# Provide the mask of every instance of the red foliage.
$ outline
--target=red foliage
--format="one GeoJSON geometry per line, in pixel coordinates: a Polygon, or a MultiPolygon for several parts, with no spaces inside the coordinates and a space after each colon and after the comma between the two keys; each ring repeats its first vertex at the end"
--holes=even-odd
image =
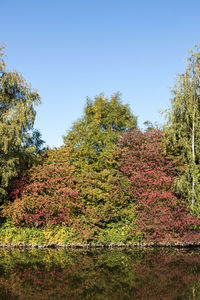
{"type": "Polygon", "coordinates": [[[175,174],[172,163],[168,160],[164,154],[162,146],[162,133],[158,130],[153,130],[143,133],[138,130],[133,130],[124,135],[119,142],[122,150],[121,161],[121,171],[130,179],[132,194],[137,203],[136,208],[138,219],[135,223],[145,236],[146,240],[167,241],[173,241],[177,240],[190,242],[188,241],[200,240],[200,234],[195,232],[194,227],[200,225],[200,221],[191,215],[189,213],[184,203],[174,194],[172,190],[175,174]]]}
{"type": "Polygon", "coordinates": [[[21,193],[25,187],[27,184],[28,186],[29,181],[28,176],[24,176],[20,174],[12,180],[12,184],[11,187],[12,187],[11,191],[9,195],[9,198],[14,199],[19,198],[21,194],[21,193]]]}
{"type": "Polygon", "coordinates": [[[25,180],[22,178],[18,180],[18,183],[10,195],[16,197],[14,202],[5,203],[3,210],[3,215],[11,218],[16,224],[21,225],[25,224],[29,226],[42,226],[48,224],[68,224],[71,211],[76,208],[78,195],[75,189],[74,183],[72,179],[70,170],[66,166],[58,165],[47,165],[43,166],[39,166],[32,170],[29,182],[24,185],[25,180]]]}

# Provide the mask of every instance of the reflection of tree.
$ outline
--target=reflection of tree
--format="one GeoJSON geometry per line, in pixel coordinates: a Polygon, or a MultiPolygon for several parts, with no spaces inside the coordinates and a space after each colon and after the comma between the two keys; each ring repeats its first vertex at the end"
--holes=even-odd
{"type": "Polygon", "coordinates": [[[135,295],[137,299],[149,300],[162,299],[192,299],[190,289],[192,290],[193,285],[200,279],[200,261],[197,253],[182,251],[179,250],[171,252],[166,253],[166,250],[158,250],[156,251],[148,252],[146,253],[142,263],[139,263],[137,269],[137,291],[135,295]]]}
{"type": "Polygon", "coordinates": [[[153,249],[143,250],[138,249],[134,250],[84,251],[31,251],[14,251],[8,252],[4,251],[0,251],[0,291],[5,299],[45,299],[96,299],[137,299],[141,300],[172,299],[199,299],[200,295],[200,265],[199,254],[194,251],[179,250],[153,249]]]}

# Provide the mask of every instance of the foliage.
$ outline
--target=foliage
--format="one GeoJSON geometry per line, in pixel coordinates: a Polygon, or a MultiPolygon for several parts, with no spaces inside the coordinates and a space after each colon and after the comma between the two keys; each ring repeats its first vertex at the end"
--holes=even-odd
{"type": "Polygon", "coordinates": [[[171,108],[167,114],[167,123],[165,127],[166,143],[166,151],[176,157],[182,158],[185,167],[180,174],[179,178],[176,183],[176,187],[179,194],[188,199],[188,205],[198,216],[200,212],[200,184],[199,179],[200,149],[199,143],[200,137],[200,58],[200,52],[197,46],[197,51],[196,53],[191,50],[191,54],[188,60],[188,64],[185,73],[177,76],[176,83],[172,91],[174,96],[171,100],[171,108]]]}
{"type": "Polygon", "coordinates": [[[69,157],[70,163],[77,167],[79,171],[85,170],[100,171],[106,168],[111,169],[115,163],[113,156],[113,148],[117,138],[129,129],[136,127],[136,118],[132,115],[128,106],[122,104],[119,94],[114,94],[110,100],[101,95],[97,96],[94,101],[87,99],[83,117],[73,124],[72,128],[64,138],[65,145],[69,150],[69,157]]]}
{"type": "Polygon", "coordinates": [[[135,223],[142,232],[147,240],[167,241],[180,240],[189,241],[197,239],[200,240],[200,235],[194,231],[194,227],[200,225],[200,221],[191,215],[190,215],[185,206],[172,191],[172,187],[174,179],[175,173],[172,163],[166,159],[162,145],[162,132],[158,130],[154,130],[143,133],[138,130],[134,130],[127,133],[120,139],[119,143],[122,149],[121,160],[121,170],[130,179],[133,200],[135,200],[137,204],[136,208],[138,219],[135,223]]]}
{"type": "Polygon", "coordinates": [[[99,236],[99,241],[104,244],[107,245],[114,244],[112,243],[118,244],[122,243],[124,244],[128,244],[135,243],[139,242],[137,238],[138,238],[138,235],[133,236],[132,232],[133,234],[132,222],[129,221],[131,220],[123,220],[123,221],[115,223],[109,223],[107,227],[107,228],[104,229],[100,231],[99,236]]]}
{"type": "Polygon", "coordinates": [[[35,111],[35,106],[39,104],[40,98],[36,90],[33,90],[30,85],[28,85],[22,75],[14,71],[10,71],[6,69],[6,65],[3,56],[4,47],[0,45],[0,200],[2,200],[6,195],[11,178],[31,165],[36,153],[39,151],[43,142],[38,131],[34,131],[33,128],[36,112],[35,111]]]}
{"type": "Polygon", "coordinates": [[[87,99],[83,117],[74,123],[71,130],[67,134],[64,139],[65,144],[62,149],[68,164],[73,165],[77,184],[77,188],[79,192],[79,198],[86,208],[85,213],[85,217],[89,225],[96,227],[96,229],[105,227],[109,222],[118,222],[127,214],[126,210],[130,200],[128,187],[129,181],[119,172],[118,161],[118,149],[116,142],[118,137],[131,128],[136,128],[136,119],[131,113],[128,105],[122,105],[119,94],[114,94],[110,100],[101,95],[97,96],[94,101],[87,99]]]}
{"type": "MultiPolygon", "coordinates": [[[[73,166],[70,167],[66,161],[67,152],[60,148],[61,149],[48,150],[40,164],[30,169],[28,177],[22,176],[13,181],[15,187],[10,194],[9,200],[4,204],[2,212],[4,216],[11,219],[16,225],[34,227],[48,225],[59,221],[55,217],[58,212],[58,199],[62,205],[66,208],[67,218],[61,223],[66,225],[74,234],[74,239],[67,242],[72,242],[75,240],[80,243],[96,242],[97,243],[122,242],[135,241],[132,232],[132,228],[134,206],[131,202],[128,206],[130,197],[123,197],[127,194],[128,184],[127,186],[128,179],[122,176],[123,185],[121,188],[121,195],[118,185],[118,177],[111,177],[109,172],[105,169],[103,173],[93,173],[97,177],[91,178],[86,175],[82,178],[74,180],[72,176],[76,175],[73,166]],[[85,194],[89,193],[93,187],[94,193],[90,203],[86,203],[78,194],[80,193],[80,185],[81,179],[83,184],[82,190],[85,194]],[[71,190],[77,197],[69,197],[64,199],[60,198],[60,190],[69,192],[71,190]],[[101,190],[105,185],[110,193],[105,193],[106,189],[101,190]],[[101,193],[104,192],[105,202],[103,203],[101,193]],[[54,215],[54,222],[50,219],[54,215]],[[116,237],[118,231],[120,236],[116,237]],[[94,201],[99,201],[96,205],[94,201]]],[[[24,227],[25,232],[27,227],[24,227]]]]}
{"type": "Polygon", "coordinates": [[[17,226],[13,223],[9,221],[3,224],[0,228],[0,245],[30,245],[34,246],[47,245],[55,245],[80,244],[80,243],[84,244],[89,242],[98,244],[109,245],[114,243],[117,244],[123,243],[124,244],[130,244],[139,241],[133,236],[132,231],[133,233],[132,223],[128,222],[121,222],[110,224],[106,228],[102,229],[96,228],[89,223],[79,217],[80,218],[74,218],[70,226],[66,225],[51,225],[39,227],[17,226]]]}
{"type": "Polygon", "coordinates": [[[171,109],[168,113],[168,120],[163,134],[157,124],[153,124],[149,121],[144,122],[146,129],[144,133],[137,129],[137,119],[131,112],[128,105],[123,105],[119,94],[114,94],[109,100],[102,93],[93,100],[87,99],[83,116],[73,125],[64,138],[64,145],[57,149],[43,151],[40,132],[33,129],[36,113],[35,108],[40,102],[40,95],[28,85],[22,75],[14,71],[7,70],[4,57],[4,45],[0,49],[0,201],[4,201],[1,212],[8,222],[0,228],[0,242],[5,243],[23,244],[68,243],[76,242],[85,243],[129,243],[146,240],[166,243],[176,241],[189,242],[200,241],[199,225],[200,221],[193,215],[200,216],[200,82],[200,52],[198,48],[196,53],[192,51],[185,73],[178,76],[171,101],[171,109]]]}
{"type": "Polygon", "coordinates": [[[70,243],[76,242],[76,235],[69,227],[60,225],[54,226],[42,227],[44,228],[17,227],[11,222],[7,222],[2,225],[0,229],[0,244],[8,245],[12,244],[13,245],[27,245],[38,246],[42,245],[57,244],[64,245],[70,243]]]}
{"type": "Polygon", "coordinates": [[[2,214],[10,218],[15,224],[20,225],[36,226],[37,227],[52,224],[56,225],[59,224],[68,224],[72,214],[74,214],[77,209],[77,193],[71,174],[71,170],[65,166],[65,168],[61,165],[39,165],[32,168],[28,179],[20,178],[14,190],[12,191],[11,196],[15,196],[14,202],[7,201],[2,210],[2,214]],[[26,185],[23,184],[26,180],[26,185]]]}

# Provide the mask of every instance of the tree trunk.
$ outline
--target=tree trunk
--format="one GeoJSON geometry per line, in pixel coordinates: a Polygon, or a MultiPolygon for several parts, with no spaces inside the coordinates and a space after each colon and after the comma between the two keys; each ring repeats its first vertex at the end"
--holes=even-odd
{"type": "Polygon", "coordinates": [[[192,209],[194,208],[194,204],[195,198],[194,200],[195,192],[195,173],[194,175],[195,171],[195,108],[194,106],[193,116],[192,133],[192,158],[193,162],[192,175],[192,209]]]}

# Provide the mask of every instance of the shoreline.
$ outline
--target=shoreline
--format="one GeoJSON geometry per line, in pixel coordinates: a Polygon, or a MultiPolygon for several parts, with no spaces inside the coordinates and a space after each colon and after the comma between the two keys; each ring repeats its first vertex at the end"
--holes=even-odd
{"type": "Polygon", "coordinates": [[[21,244],[23,243],[15,244],[0,244],[0,249],[114,249],[112,248],[118,249],[122,248],[126,249],[141,248],[157,248],[155,247],[162,248],[195,248],[200,247],[200,242],[188,243],[179,242],[160,243],[152,242],[150,243],[145,243],[125,244],[121,243],[101,244],[94,244],[96,243],[86,244],[77,243],[71,244],[58,244],[54,243],[48,244],[21,244]]]}

